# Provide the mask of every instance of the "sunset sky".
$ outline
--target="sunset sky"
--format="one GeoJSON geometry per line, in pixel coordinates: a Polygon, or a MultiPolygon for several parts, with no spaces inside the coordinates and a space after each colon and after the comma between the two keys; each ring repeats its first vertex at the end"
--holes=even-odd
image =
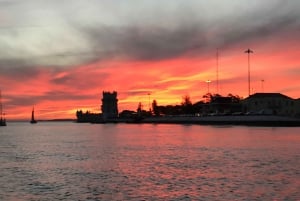
{"type": "Polygon", "coordinates": [[[207,80],[211,80],[209,92],[224,95],[230,93],[244,97],[248,96],[247,72],[248,59],[244,51],[249,48],[255,52],[251,56],[251,93],[260,92],[279,92],[294,98],[300,98],[300,0],[212,0],[208,1],[196,0],[47,0],[0,0],[0,86],[4,111],[8,120],[30,118],[32,107],[35,107],[37,119],[74,118],[77,109],[100,112],[102,91],[118,91],[119,111],[126,109],[136,110],[139,102],[148,110],[148,100],[157,99],[158,105],[179,104],[185,95],[189,95],[193,103],[202,100],[202,96],[208,92],[207,80]],[[219,53],[219,91],[216,84],[217,48],[219,53]]]}

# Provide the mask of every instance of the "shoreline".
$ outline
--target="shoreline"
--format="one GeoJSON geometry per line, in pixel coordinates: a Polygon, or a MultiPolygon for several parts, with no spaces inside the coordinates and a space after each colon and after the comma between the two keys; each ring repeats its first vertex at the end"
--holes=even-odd
{"type": "Polygon", "coordinates": [[[78,122],[81,123],[96,123],[100,124],[109,123],[120,123],[143,124],[184,124],[207,125],[235,125],[256,126],[260,126],[283,127],[300,127],[300,118],[295,118],[282,116],[268,115],[239,115],[235,116],[205,116],[201,117],[195,116],[174,116],[154,117],[150,117],[138,119],[132,119],[128,118],[124,119],[119,118],[99,121],[95,122],[78,122]]]}

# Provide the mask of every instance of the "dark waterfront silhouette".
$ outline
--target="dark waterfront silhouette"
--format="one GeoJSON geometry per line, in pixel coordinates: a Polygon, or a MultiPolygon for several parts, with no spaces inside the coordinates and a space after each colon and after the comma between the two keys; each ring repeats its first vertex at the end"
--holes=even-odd
{"type": "Polygon", "coordinates": [[[117,92],[103,92],[102,105],[102,113],[91,113],[87,110],[85,113],[81,110],[76,112],[77,122],[102,123],[117,123],[121,122],[132,123],[181,123],[204,124],[256,125],[263,126],[300,126],[300,99],[294,99],[279,93],[256,93],[244,99],[239,96],[230,94],[227,96],[223,96],[216,94],[207,93],[203,97],[206,101],[199,101],[193,104],[189,96],[184,96],[181,105],[174,105],[160,106],[156,100],[153,100],[152,104],[152,108],[149,108],[149,111],[143,110],[141,102],[139,103],[136,111],[125,110],[118,114],[117,113],[117,92]]]}

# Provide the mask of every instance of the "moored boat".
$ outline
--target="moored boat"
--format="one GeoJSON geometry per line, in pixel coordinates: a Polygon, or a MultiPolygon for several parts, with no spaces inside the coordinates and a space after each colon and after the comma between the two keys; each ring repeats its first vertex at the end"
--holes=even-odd
{"type": "Polygon", "coordinates": [[[3,112],[2,99],[1,90],[0,92],[0,126],[6,126],[5,112],[4,114],[3,112]]]}
{"type": "Polygon", "coordinates": [[[32,110],[31,120],[30,123],[33,124],[37,123],[37,122],[34,117],[34,107],[32,110]]]}

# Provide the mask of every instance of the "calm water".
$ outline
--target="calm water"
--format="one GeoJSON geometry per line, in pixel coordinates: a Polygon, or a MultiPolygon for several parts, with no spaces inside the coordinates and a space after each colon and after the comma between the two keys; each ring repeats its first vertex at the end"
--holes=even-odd
{"type": "Polygon", "coordinates": [[[190,125],[159,125],[107,124],[101,125],[66,123],[40,123],[33,125],[26,123],[8,123],[7,127],[0,127],[0,200],[171,200],[296,200],[300,200],[300,128],[229,127],[221,127],[190,125]]]}

